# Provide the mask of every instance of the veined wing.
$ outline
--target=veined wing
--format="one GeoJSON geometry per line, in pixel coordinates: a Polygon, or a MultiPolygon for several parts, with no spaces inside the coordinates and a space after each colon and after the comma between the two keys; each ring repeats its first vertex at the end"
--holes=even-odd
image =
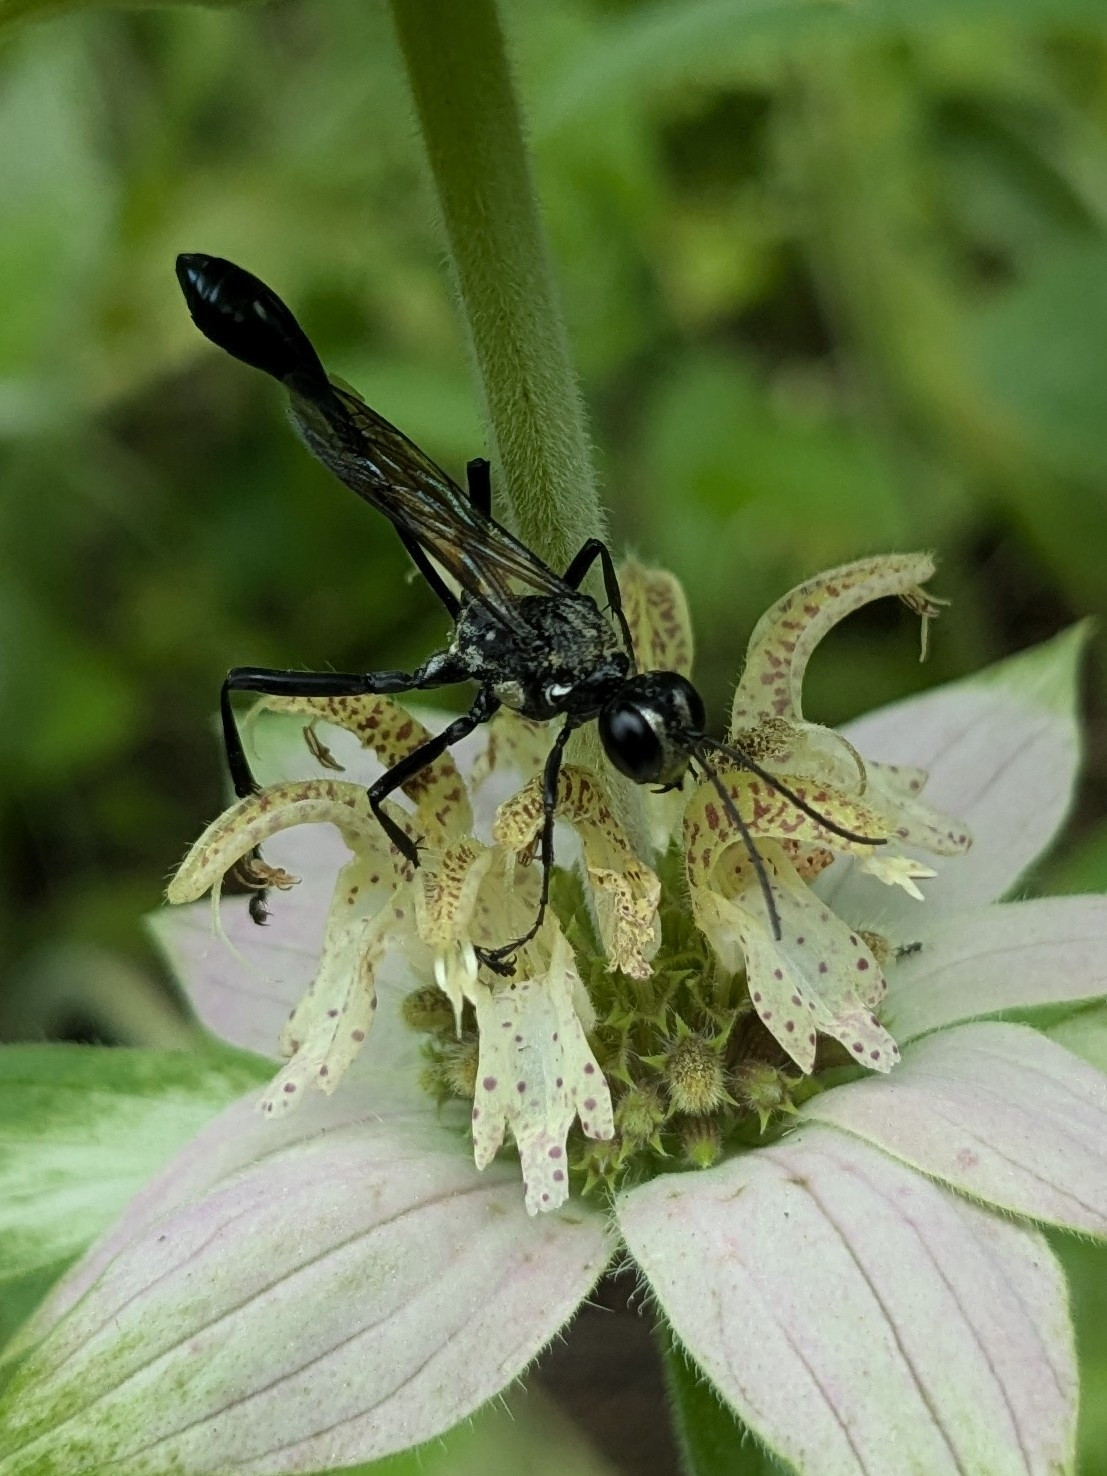
{"type": "Polygon", "coordinates": [[[520,615],[512,580],[539,594],[557,595],[567,593],[567,586],[548,566],[504,528],[474,508],[465,494],[424,452],[344,385],[331,382],[332,396],[292,394],[293,417],[309,449],[344,483],[388,517],[397,528],[414,538],[472,596],[488,608],[502,623],[524,635],[530,633],[520,615]]]}

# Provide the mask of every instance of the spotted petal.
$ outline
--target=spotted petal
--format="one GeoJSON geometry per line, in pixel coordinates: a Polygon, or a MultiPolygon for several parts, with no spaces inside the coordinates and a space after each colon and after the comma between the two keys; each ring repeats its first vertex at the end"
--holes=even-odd
{"type": "MultiPolygon", "coordinates": [[[[560,774],[557,814],[572,824],[582,842],[588,876],[594,891],[600,933],[612,966],[636,978],[649,977],[651,960],[660,942],[658,911],[660,884],[656,874],[637,857],[626,834],[617,821],[595,777],[589,771],[567,764],[560,774]]],[[[495,839],[512,852],[524,852],[533,844],[541,829],[544,814],[541,779],[533,781],[500,808],[494,828],[495,839]]]]}
{"type": "MultiPolygon", "coordinates": [[[[393,873],[388,880],[395,885],[410,878],[410,868],[387,842],[363,788],[339,781],[317,779],[277,784],[240,800],[209,826],[190,851],[166,890],[171,905],[192,902],[217,885],[234,865],[273,836],[292,827],[308,824],[334,825],[350,849],[365,857],[378,856],[381,867],[393,873]]],[[[397,809],[392,817],[411,834],[410,821],[397,809]]],[[[297,879],[287,875],[286,882],[291,885],[297,879]]],[[[378,874],[374,886],[382,880],[378,874]]]]}
{"type": "MultiPolygon", "coordinates": [[[[431,739],[431,731],[404,707],[385,695],[365,695],[354,697],[262,697],[254,710],[303,715],[313,720],[304,731],[311,752],[325,761],[335,762],[313,729],[316,722],[323,722],[356,735],[362,747],[372,752],[387,769],[431,739]]],[[[402,786],[403,792],[414,803],[421,828],[435,833],[462,834],[471,830],[472,820],[467,794],[453,756],[447,751],[415,774],[402,786]]]]}
{"type": "MultiPolygon", "coordinates": [[[[867,859],[876,847],[863,840],[846,839],[797,807],[789,798],[753,774],[742,771],[723,771],[717,777],[753,837],[780,841],[795,851],[851,852],[867,859]]],[[[740,831],[728,815],[713,784],[703,782],[689,800],[684,813],[684,841],[689,864],[699,874],[707,873],[726,848],[742,843],[740,831]]],[[[888,834],[884,822],[862,801],[802,777],[780,774],[781,781],[821,816],[858,836],[882,843],[888,834]]]]}
{"type": "Polygon", "coordinates": [[[629,557],[619,568],[618,581],[638,667],[642,671],[674,671],[690,678],[693,664],[693,631],[686,598],[680,582],[667,570],[646,567],[629,557]]]}
{"type": "Polygon", "coordinates": [[[526,1208],[531,1215],[559,1207],[569,1195],[566,1137],[574,1118],[579,1116],[584,1133],[591,1138],[609,1139],[615,1130],[608,1086],[591,1051],[574,1004],[574,993],[579,984],[569,945],[558,932],[547,975],[538,979],[516,981],[493,988],[477,985],[476,1010],[480,1036],[478,1082],[472,1117],[476,1165],[482,1169],[494,1159],[509,1126],[519,1150],[526,1190],[526,1208]]]}
{"type": "Polygon", "coordinates": [[[926,554],[875,556],[818,575],[792,590],[768,610],[757,623],[748,646],[745,666],[732,706],[730,730],[733,738],[771,718],[802,719],[802,686],[810,656],[829,631],[847,615],[876,599],[895,595],[916,603],[927,600],[920,587],[934,574],[934,561],[926,554]]]}
{"type": "Polygon", "coordinates": [[[748,864],[736,869],[732,884],[710,888],[693,887],[692,902],[697,921],[726,969],[746,968],[751,1001],[760,1020],[800,1069],[809,1074],[814,1067],[818,1033],[838,1039],[858,1063],[878,1072],[888,1072],[899,1057],[897,1044],[871,1013],[884,988],[881,970],[865,940],[850,930],[807,888],[782,854],[762,856],[771,879],[780,921],[781,938],[775,938],[759,882],[748,864]]]}

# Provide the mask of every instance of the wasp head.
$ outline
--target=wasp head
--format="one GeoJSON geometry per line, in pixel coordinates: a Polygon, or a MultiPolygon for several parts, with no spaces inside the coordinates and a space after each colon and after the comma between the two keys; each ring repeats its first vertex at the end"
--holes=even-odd
{"type": "Polygon", "coordinates": [[[607,756],[619,771],[638,784],[656,784],[666,788],[679,786],[688,767],[692,748],[702,731],[706,716],[702,699],[690,682],[676,672],[654,671],[639,674],[624,682],[599,714],[598,729],[607,756]]]}

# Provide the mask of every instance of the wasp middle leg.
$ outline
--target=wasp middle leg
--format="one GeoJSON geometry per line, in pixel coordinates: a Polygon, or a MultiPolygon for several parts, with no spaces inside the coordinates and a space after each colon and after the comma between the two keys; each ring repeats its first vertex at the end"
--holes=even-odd
{"type": "Polygon", "coordinates": [[[595,561],[600,560],[603,580],[609,607],[619,625],[633,671],[636,664],[632,637],[623,607],[616,571],[610,551],[605,543],[597,538],[590,538],[576,554],[563,575],[565,583],[577,590],[595,561]]]}
{"type": "Polygon", "coordinates": [[[515,952],[535,937],[542,924],[548,906],[554,858],[554,827],[560,776],[566,746],[572,733],[580,724],[570,718],[564,724],[558,733],[546,759],[543,772],[543,811],[540,835],[540,858],[542,870],[540,898],[534,922],[526,933],[506,944],[494,949],[477,949],[480,959],[498,972],[513,972],[515,952]]]}

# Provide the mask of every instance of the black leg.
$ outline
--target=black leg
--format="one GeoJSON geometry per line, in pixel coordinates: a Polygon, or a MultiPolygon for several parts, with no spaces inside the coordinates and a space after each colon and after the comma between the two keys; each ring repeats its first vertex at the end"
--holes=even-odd
{"type": "MultiPolygon", "coordinates": [[[[265,668],[233,668],[228,674],[221,689],[220,708],[225,751],[236,795],[241,799],[259,788],[250,769],[232,707],[231,694],[235,691],[249,691],[272,696],[335,697],[396,694],[411,690],[431,688],[465,680],[466,674],[455,669],[443,655],[434,656],[414,673],[391,671],[371,673],[300,672],[265,668]]],[[[253,922],[263,925],[267,918],[266,889],[269,870],[257,848],[235,868],[238,878],[251,892],[249,908],[253,922]]],[[[405,835],[374,804],[373,808],[390,839],[407,855],[413,848],[405,835]]],[[[416,772],[437,756],[435,752],[411,772],[416,772]]],[[[395,773],[400,764],[388,773],[395,773]]]]}
{"type": "Polygon", "coordinates": [[[540,857],[542,869],[540,900],[535,920],[527,932],[509,943],[491,950],[477,949],[478,958],[498,972],[513,971],[513,954],[536,935],[542,923],[548,905],[554,856],[554,827],[560,775],[565,748],[572,733],[579,724],[570,717],[558,733],[547,757],[543,773],[543,821],[540,836],[540,857]]]}
{"type": "Polygon", "coordinates": [[[593,538],[587,541],[573,558],[563,577],[566,584],[575,589],[579,587],[594,562],[599,558],[609,607],[619,624],[631,664],[632,674],[636,665],[633,643],[629,626],[624,613],[615,567],[608,547],[601,539],[593,538]]]}
{"type": "Polygon", "coordinates": [[[474,509],[486,517],[491,518],[492,493],[490,475],[490,462],[484,458],[473,458],[467,464],[467,483],[470,502],[474,509]]]}
{"type": "Polygon", "coordinates": [[[456,621],[460,611],[460,603],[456,595],[450,590],[424,550],[412,537],[401,530],[397,529],[400,538],[411,559],[433,592],[444,606],[452,619],[456,621]]]}
{"type": "Polygon", "coordinates": [[[232,708],[231,695],[235,691],[248,691],[271,696],[332,697],[401,693],[422,686],[423,670],[412,673],[397,671],[362,674],[327,672],[301,672],[278,669],[241,667],[232,669],[225,679],[221,690],[220,709],[225,752],[236,795],[240,798],[257,791],[258,786],[250,770],[232,708]]]}
{"type": "Polygon", "coordinates": [[[488,720],[501,704],[487,689],[481,689],[469,712],[452,721],[447,727],[399,760],[369,788],[368,795],[374,814],[391,842],[412,865],[419,865],[417,846],[381,807],[387,796],[424,770],[454,744],[464,738],[479,725],[488,720]]]}
{"type": "Polygon", "coordinates": [[[225,751],[236,795],[240,798],[257,791],[258,786],[249,768],[231,704],[232,691],[246,691],[273,696],[306,697],[349,697],[398,694],[414,690],[425,690],[469,680],[468,674],[457,668],[444,653],[438,653],[412,673],[394,670],[368,673],[312,672],[250,667],[233,668],[228,674],[221,689],[220,708],[225,751]]]}

